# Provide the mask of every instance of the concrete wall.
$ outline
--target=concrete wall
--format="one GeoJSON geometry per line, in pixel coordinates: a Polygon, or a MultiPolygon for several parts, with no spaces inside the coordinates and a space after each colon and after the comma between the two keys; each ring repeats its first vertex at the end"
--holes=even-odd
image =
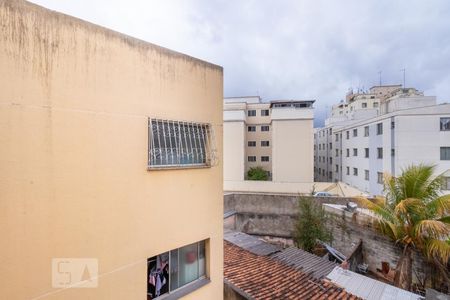
{"type": "MultiPolygon", "coordinates": [[[[281,238],[286,240],[277,240],[281,242],[291,244],[292,234],[298,214],[297,196],[277,195],[235,194],[224,195],[224,211],[236,210],[234,229],[228,223],[229,229],[233,229],[247,233],[272,238],[281,238]]],[[[333,233],[332,246],[347,256],[351,255],[361,239],[363,240],[362,247],[364,262],[368,263],[371,271],[375,272],[377,268],[381,268],[381,262],[386,261],[390,263],[391,267],[395,267],[401,253],[400,249],[393,242],[376,231],[373,227],[373,218],[360,213],[355,214],[327,207],[326,209],[331,215],[330,221],[327,225],[333,233]]],[[[322,198],[314,197],[316,201],[322,204],[327,203],[344,205],[349,201],[356,201],[352,198],[332,197],[326,197],[322,198]]],[[[414,267],[419,274],[423,275],[423,258],[417,252],[414,257],[414,267]]]]}
{"type": "MultiPolygon", "coordinates": [[[[292,232],[298,213],[298,196],[294,195],[258,194],[242,194],[237,193],[233,194],[228,194],[224,196],[224,211],[235,211],[236,215],[233,216],[235,219],[234,229],[250,234],[288,238],[292,238],[292,232]]],[[[349,201],[354,201],[353,198],[331,197],[314,197],[314,200],[320,203],[326,203],[345,204],[349,201]]],[[[229,223],[229,229],[233,229],[229,223]]]]}
{"type": "Polygon", "coordinates": [[[146,258],[204,239],[210,239],[207,255],[210,283],[189,295],[185,299],[221,299],[223,294],[222,175],[222,117],[223,75],[220,67],[114,32],[71,17],[53,12],[20,0],[2,0],[0,4],[0,233],[2,240],[0,255],[2,259],[0,293],[2,299],[77,299],[146,299],[146,258]],[[214,130],[219,164],[211,168],[147,171],[148,139],[148,117],[205,122],[211,123],[214,130]],[[71,289],[59,290],[51,287],[51,258],[85,257],[98,259],[100,276],[98,288],[71,289]]]}
{"type": "MultiPolygon", "coordinates": [[[[377,268],[381,269],[381,262],[385,261],[389,263],[392,268],[395,268],[401,254],[401,250],[393,241],[377,232],[373,226],[373,218],[361,213],[352,213],[337,209],[330,208],[325,206],[327,212],[331,213],[331,217],[328,227],[332,232],[333,238],[332,246],[347,256],[349,256],[354,247],[362,240],[362,252],[364,262],[368,264],[370,271],[375,272],[377,268]]],[[[423,273],[424,261],[422,255],[415,253],[413,259],[414,269],[422,275],[423,273]]]]}

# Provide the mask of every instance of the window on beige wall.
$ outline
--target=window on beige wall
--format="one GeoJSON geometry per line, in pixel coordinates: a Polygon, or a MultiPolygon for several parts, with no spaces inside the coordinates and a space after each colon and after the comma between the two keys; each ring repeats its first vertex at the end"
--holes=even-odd
{"type": "Polygon", "coordinates": [[[192,167],[210,166],[214,156],[214,151],[213,133],[210,124],[152,119],[149,119],[148,126],[149,143],[148,154],[148,169],[192,167]]]}
{"type": "Polygon", "coordinates": [[[256,162],[256,156],[248,156],[248,162],[256,162]]]}
{"type": "Polygon", "coordinates": [[[267,125],[263,125],[262,127],[261,125],[261,131],[266,132],[264,131],[269,131],[270,129],[271,128],[267,125]]]}
{"type": "Polygon", "coordinates": [[[249,117],[253,117],[256,116],[256,110],[248,110],[248,115],[249,117]]]}
{"type": "Polygon", "coordinates": [[[256,141],[248,141],[248,147],[256,147],[256,141]]]}
{"type": "Polygon", "coordinates": [[[269,162],[269,156],[261,156],[261,162],[269,162]]]}
{"type": "Polygon", "coordinates": [[[269,110],[267,109],[265,110],[261,110],[261,116],[269,116],[269,110]]]}
{"type": "Polygon", "coordinates": [[[269,141],[261,141],[261,147],[269,147],[270,144],[269,141]]]}
{"type": "Polygon", "coordinates": [[[188,293],[187,289],[183,290],[184,287],[193,282],[207,282],[207,272],[206,241],[204,240],[151,257],[147,259],[147,276],[146,280],[147,288],[147,297],[154,299],[169,296],[177,298],[188,293]]]}

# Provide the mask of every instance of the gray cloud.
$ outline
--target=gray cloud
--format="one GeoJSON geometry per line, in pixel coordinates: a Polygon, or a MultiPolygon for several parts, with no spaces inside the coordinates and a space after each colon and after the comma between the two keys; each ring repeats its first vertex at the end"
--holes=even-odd
{"type": "Polygon", "coordinates": [[[406,68],[406,85],[415,87],[430,95],[436,95],[441,102],[450,100],[450,2],[443,0],[362,1],[358,0],[331,1],[313,0],[308,1],[266,0],[231,1],[217,0],[208,1],[194,0],[187,1],[177,0],[168,1],[144,0],[114,1],[110,0],[32,0],[36,3],[113,29],[220,65],[224,67],[226,96],[253,95],[257,93],[266,100],[283,98],[316,99],[317,114],[323,116],[325,109],[344,97],[348,88],[367,88],[378,83],[378,71],[382,71],[382,83],[402,83],[402,69],[406,68]]]}

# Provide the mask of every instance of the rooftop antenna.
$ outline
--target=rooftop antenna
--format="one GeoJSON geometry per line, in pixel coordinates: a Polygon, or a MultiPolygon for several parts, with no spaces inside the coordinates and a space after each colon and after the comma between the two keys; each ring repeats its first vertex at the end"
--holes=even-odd
{"type": "Polygon", "coordinates": [[[379,76],[379,86],[383,85],[382,84],[382,76],[381,78],[382,71],[380,71],[378,72],[379,76]]]}
{"type": "Polygon", "coordinates": [[[407,87],[406,86],[406,79],[405,81],[406,75],[406,68],[404,68],[400,70],[403,71],[403,88],[407,87]]]}

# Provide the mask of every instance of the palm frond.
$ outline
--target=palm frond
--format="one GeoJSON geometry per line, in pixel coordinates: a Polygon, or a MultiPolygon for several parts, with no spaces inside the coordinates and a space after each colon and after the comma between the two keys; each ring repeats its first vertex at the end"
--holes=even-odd
{"type": "Polygon", "coordinates": [[[437,178],[433,178],[435,166],[431,165],[420,164],[418,165],[412,165],[402,170],[402,175],[397,179],[399,187],[402,192],[402,199],[411,198],[416,198],[426,200],[431,199],[437,196],[440,190],[441,184],[441,179],[437,178]]]}
{"type": "Polygon", "coordinates": [[[450,213],[450,195],[445,195],[436,198],[432,200],[426,204],[426,208],[429,215],[434,216],[444,216],[450,213]]]}
{"type": "Polygon", "coordinates": [[[397,178],[396,178],[391,175],[387,173],[386,172],[383,176],[384,189],[383,190],[386,196],[387,202],[390,204],[396,205],[402,199],[402,192],[398,185],[397,178]]]}
{"type": "Polygon", "coordinates": [[[416,215],[420,215],[424,213],[424,209],[425,207],[422,200],[414,198],[408,198],[402,200],[395,206],[394,211],[397,215],[400,214],[404,214],[406,215],[411,214],[416,215]]]}
{"type": "Polygon", "coordinates": [[[431,239],[426,242],[424,252],[425,250],[425,255],[429,257],[429,258],[434,257],[435,257],[441,260],[445,265],[447,264],[450,257],[450,244],[448,240],[447,241],[435,239],[431,239]]]}
{"type": "Polygon", "coordinates": [[[422,220],[415,226],[413,231],[416,238],[420,240],[431,239],[448,239],[450,232],[450,226],[447,224],[437,220],[422,220]]]}
{"type": "Polygon", "coordinates": [[[403,228],[399,221],[396,217],[394,212],[386,202],[384,198],[379,197],[371,201],[365,198],[361,197],[357,199],[365,206],[374,213],[377,218],[377,223],[381,232],[397,242],[404,235],[403,228]]]}
{"type": "Polygon", "coordinates": [[[437,219],[437,220],[447,224],[450,224],[450,216],[447,215],[447,216],[437,219]]]}
{"type": "Polygon", "coordinates": [[[365,205],[368,209],[375,213],[376,216],[385,221],[391,222],[392,223],[396,223],[396,218],[394,213],[389,207],[389,206],[382,203],[377,204],[365,198],[361,197],[358,197],[359,201],[365,205]]]}
{"type": "Polygon", "coordinates": [[[402,226],[400,226],[397,224],[381,219],[378,220],[379,229],[381,233],[387,236],[393,240],[393,241],[397,242],[401,241],[405,234],[402,226]]]}

